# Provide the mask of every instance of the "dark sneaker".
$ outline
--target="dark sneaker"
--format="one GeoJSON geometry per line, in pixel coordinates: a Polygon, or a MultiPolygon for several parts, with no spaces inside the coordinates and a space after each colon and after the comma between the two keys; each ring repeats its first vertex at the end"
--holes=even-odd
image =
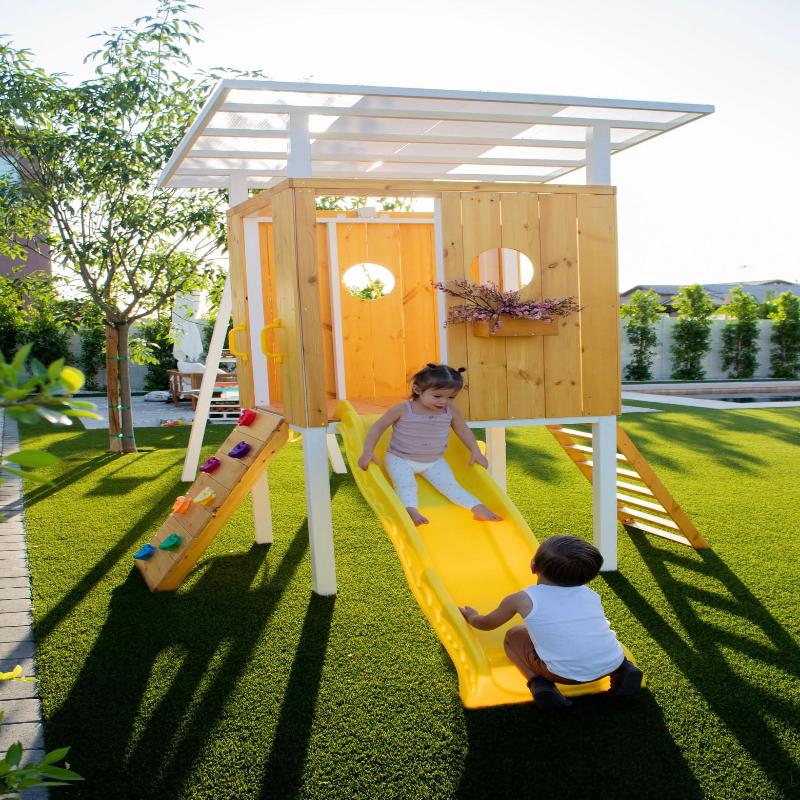
{"type": "Polygon", "coordinates": [[[551,710],[567,709],[572,707],[573,703],[560,692],[554,683],[542,677],[536,676],[528,685],[531,690],[534,699],[538,707],[544,711],[551,710]]]}
{"type": "Polygon", "coordinates": [[[643,672],[626,658],[620,668],[611,675],[611,686],[609,692],[610,695],[616,697],[624,697],[633,695],[637,693],[641,690],[643,678],[643,672]]]}

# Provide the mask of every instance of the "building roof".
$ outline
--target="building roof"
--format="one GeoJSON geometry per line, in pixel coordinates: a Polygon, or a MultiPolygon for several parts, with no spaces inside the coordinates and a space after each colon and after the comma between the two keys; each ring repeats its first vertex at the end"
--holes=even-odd
{"type": "Polygon", "coordinates": [[[173,187],[226,187],[232,175],[245,175],[249,188],[268,187],[287,177],[497,181],[545,183],[586,166],[591,149],[599,140],[614,154],[714,112],[711,105],[524,94],[282,82],[262,80],[225,79],[217,85],[163,170],[158,184],[173,187]],[[292,162],[303,161],[311,168],[302,175],[292,168],[292,162]]]}
{"type": "MultiPolygon", "coordinates": [[[[729,302],[731,290],[739,285],[760,302],[764,302],[769,291],[776,294],[786,291],[790,291],[800,295],[800,284],[780,279],[772,279],[761,281],[742,281],[727,283],[716,283],[702,284],[703,288],[708,292],[714,302],[721,305],[729,302]]],[[[620,294],[620,298],[627,298],[637,290],[644,291],[650,288],[660,296],[662,303],[675,297],[686,284],[674,285],[641,284],[630,288],[620,294]]]]}

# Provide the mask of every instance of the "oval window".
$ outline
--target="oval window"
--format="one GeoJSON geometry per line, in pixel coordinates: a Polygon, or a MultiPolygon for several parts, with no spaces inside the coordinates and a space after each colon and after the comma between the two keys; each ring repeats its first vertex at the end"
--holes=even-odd
{"type": "Polygon", "coordinates": [[[342,282],[351,296],[364,300],[374,300],[388,295],[395,288],[395,279],[390,270],[379,264],[364,262],[350,267],[343,273],[342,282]]]}
{"type": "Polygon", "coordinates": [[[477,283],[489,283],[499,287],[503,291],[520,290],[526,286],[532,281],[534,273],[534,266],[530,258],[522,252],[509,248],[495,248],[484,251],[474,258],[471,265],[472,280],[477,283]]]}

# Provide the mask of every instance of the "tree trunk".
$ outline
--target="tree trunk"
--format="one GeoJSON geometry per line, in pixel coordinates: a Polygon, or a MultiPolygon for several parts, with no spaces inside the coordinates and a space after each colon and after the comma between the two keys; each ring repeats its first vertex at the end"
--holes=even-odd
{"type": "Polygon", "coordinates": [[[120,419],[119,376],[119,353],[117,328],[106,320],[106,372],[109,436],[109,451],[114,452],[122,452],[122,444],[120,419]]]}
{"type": "Polygon", "coordinates": [[[132,411],[132,401],[129,365],[129,339],[130,323],[125,322],[118,327],[118,350],[120,355],[119,366],[119,393],[122,409],[121,419],[122,423],[122,449],[124,453],[137,453],[134,431],[132,411]]]}
{"type": "Polygon", "coordinates": [[[109,431],[109,451],[114,452],[132,453],[137,451],[134,434],[131,404],[132,400],[131,396],[128,351],[129,323],[107,324],[107,388],[109,431]]]}

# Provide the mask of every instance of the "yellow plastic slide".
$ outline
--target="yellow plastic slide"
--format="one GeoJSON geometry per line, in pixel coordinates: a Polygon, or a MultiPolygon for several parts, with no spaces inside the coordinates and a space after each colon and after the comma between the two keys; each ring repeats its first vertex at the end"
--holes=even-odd
{"type": "MultiPolygon", "coordinates": [[[[374,463],[364,472],[357,464],[368,428],[378,416],[359,416],[350,403],[342,400],[335,411],[347,458],[359,489],[382,522],[397,553],[412,593],[453,661],[458,675],[460,696],[465,707],[474,708],[530,701],[532,697],[519,671],[508,660],[502,647],[505,629],[521,622],[518,618],[496,631],[482,632],[468,626],[457,607],[471,604],[483,614],[493,609],[503,597],[535,582],[529,567],[538,542],[520,513],[486,470],[479,466],[468,466],[469,453],[452,432],[446,458],[460,483],[505,521],[491,523],[474,521],[470,512],[450,503],[423,479],[418,479],[420,510],[431,523],[415,528],[383,470],[374,463]]],[[[572,696],[607,690],[608,677],[588,684],[560,687],[565,695],[572,696]]],[[[376,451],[381,460],[392,431],[385,432],[376,451]]]]}

